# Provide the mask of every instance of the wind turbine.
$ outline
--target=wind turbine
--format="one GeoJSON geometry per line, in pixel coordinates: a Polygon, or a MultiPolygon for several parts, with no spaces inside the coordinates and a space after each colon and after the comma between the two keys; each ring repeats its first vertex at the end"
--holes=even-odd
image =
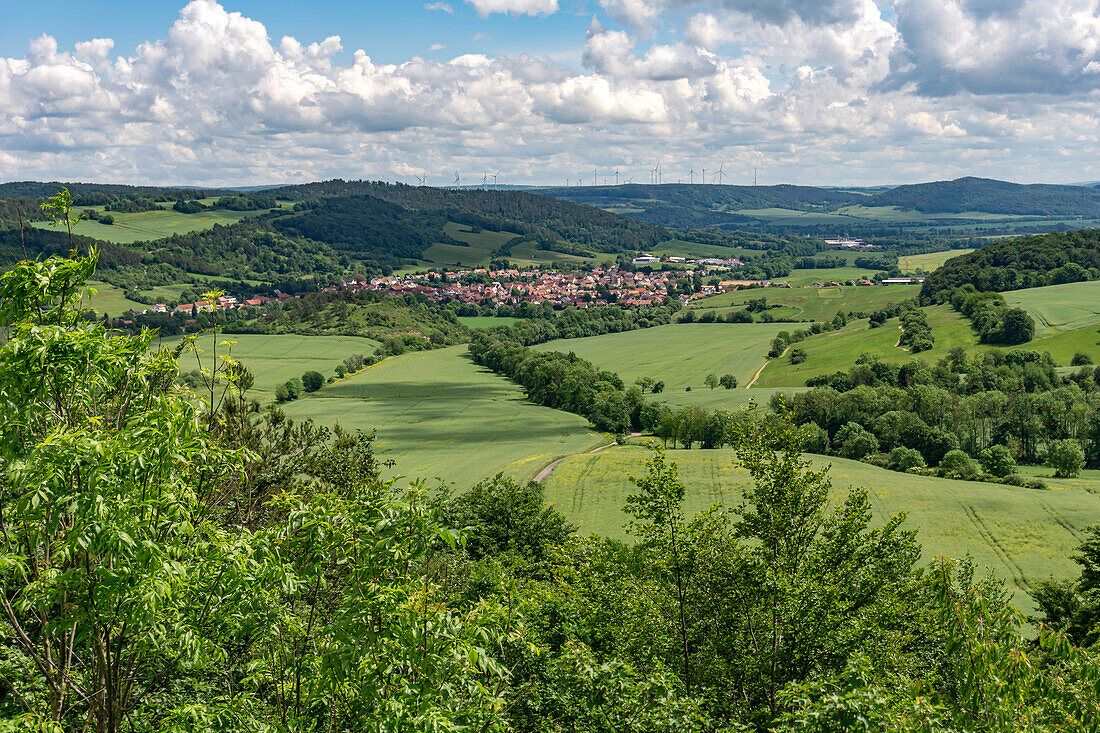
{"type": "Polygon", "coordinates": [[[498,170],[493,176],[493,180],[494,190],[497,190],[498,180],[499,174],[500,176],[500,171],[498,170]]]}
{"type": "Polygon", "coordinates": [[[702,184],[705,185],[706,183],[706,179],[705,177],[706,171],[705,167],[703,168],[702,169],[702,184]]]}
{"type": "Polygon", "coordinates": [[[455,177],[453,185],[454,187],[458,187],[460,184],[462,179],[458,170],[456,170],[455,173],[455,177]]]}
{"type": "Polygon", "coordinates": [[[715,173],[718,178],[718,184],[721,185],[723,180],[724,172],[723,174],[724,162],[715,173]]]}
{"type": "Polygon", "coordinates": [[[615,181],[615,185],[618,186],[619,184],[619,173],[616,166],[614,170],[615,181]]]}
{"type": "Polygon", "coordinates": [[[755,166],[753,167],[754,173],[754,186],[757,186],[757,167],[755,166]]]}
{"type": "Polygon", "coordinates": [[[593,184],[594,186],[598,186],[598,169],[593,169],[593,184]]]}
{"type": "Polygon", "coordinates": [[[690,167],[689,172],[689,184],[693,185],[694,183],[694,174],[693,163],[690,167]]]}
{"type": "Polygon", "coordinates": [[[658,161],[656,169],[657,183],[660,186],[662,182],[662,178],[661,161],[658,161]]]}
{"type": "Polygon", "coordinates": [[[488,178],[489,178],[487,173],[486,171],[483,175],[482,186],[483,190],[487,189],[488,183],[488,178]]]}

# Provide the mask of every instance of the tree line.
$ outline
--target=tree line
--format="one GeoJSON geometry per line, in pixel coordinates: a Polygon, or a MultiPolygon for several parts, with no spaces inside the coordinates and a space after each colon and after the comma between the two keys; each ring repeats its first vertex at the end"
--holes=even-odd
{"type": "Polygon", "coordinates": [[[1087,365],[1067,376],[1060,375],[1049,354],[1027,351],[988,352],[971,356],[958,347],[933,366],[917,359],[896,367],[864,354],[849,370],[807,380],[811,389],[784,399],[793,422],[808,427],[807,447],[813,452],[837,455],[905,470],[941,465],[943,473],[962,478],[1003,479],[1014,472],[1014,462],[1052,465],[1060,475],[1076,475],[1085,465],[1100,466],[1100,393],[1094,368],[1087,365]],[[894,453],[898,448],[919,453],[894,453]]]}

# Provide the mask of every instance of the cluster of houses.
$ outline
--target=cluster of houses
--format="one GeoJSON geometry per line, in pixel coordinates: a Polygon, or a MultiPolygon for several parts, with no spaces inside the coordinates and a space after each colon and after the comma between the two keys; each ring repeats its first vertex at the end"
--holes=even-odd
{"type": "MultiPolygon", "coordinates": [[[[478,305],[517,305],[523,302],[561,306],[596,307],[614,304],[638,307],[662,305],[668,295],[673,294],[684,304],[694,299],[745,288],[792,287],[786,282],[742,280],[723,280],[714,285],[702,285],[700,291],[688,293],[676,287],[678,281],[684,277],[684,272],[663,271],[648,273],[597,267],[586,271],[569,272],[535,269],[523,270],[515,269],[497,270],[485,268],[370,278],[359,276],[346,279],[326,288],[324,292],[355,291],[375,291],[393,295],[421,295],[434,302],[455,300],[478,305]]],[[[303,297],[308,293],[287,294],[276,290],[274,296],[257,295],[242,300],[230,295],[221,296],[214,301],[183,303],[171,308],[163,304],[156,304],[143,311],[131,310],[132,314],[175,313],[193,317],[199,312],[263,306],[275,301],[284,302],[303,297]]],[[[809,287],[872,286],[877,283],[864,278],[844,281],[813,282],[809,287]]],[[[883,278],[881,285],[922,284],[924,277],[883,278]]],[[[719,270],[732,261],[720,260],[719,270]]],[[[710,265],[709,260],[687,261],[710,265]]]]}
{"type": "Polygon", "coordinates": [[[814,282],[809,287],[813,288],[849,286],[856,286],[863,287],[874,286],[877,284],[885,286],[898,285],[911,285],[924,283],[925,277],[893,277],[891,278],[884,278],[878,282],[867,279],[850,279],[843,282],[831,280],[822,282],[814,282]]]}
{"type": "Polygon", "coordinates": [[[676,256],[667,257],[663,259],[657,255],[644,254],[631,260],[634,266],[643,266],[668,263],[669,264],[680,264],[701,265],[716,269],[729,269],[742,266],[743,262],[737,258],[709,258],[693,259],[676,256]]]}
{"type": "MultiPolygon", "coordinates": [[[[547,303],[563,306],[574,305],[582,307],[607,305],[612,302],[622,305],[642,307],[662,304],[666,296],[675,290],[675,281],[684,274],[665,272],[645,273],[598,267],[591,270],[565,273],[551,270],[494,270],[483,268],[445,272],[442,276],[422,273],[371,279],[353,278],[329,287],[327,291],[352,290],[373,290],[395,295],[411,294],[422,295],[433,301],[455,300],[465,303],[503,305],[517,305],[522,302],[547,303]]],[[[684,301],[723,291],[715,286],[704,286],[699,293],[678,296],[684,301]]]]}

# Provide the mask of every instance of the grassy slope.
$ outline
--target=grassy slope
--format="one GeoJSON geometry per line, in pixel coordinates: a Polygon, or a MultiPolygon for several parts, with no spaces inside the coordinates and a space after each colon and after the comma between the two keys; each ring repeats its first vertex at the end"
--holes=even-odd
{"type": "Polygon", "coordinates": [[[85,300],[85,306],[94,310],[100,315],[105,312],[112,317],[121,315],[131,309],[144,310],[150,306],[125,298],[125,293],[122,289],[108,283],[97,281],[89,281],[88,286],[95,289],[96,293],[85,300]]]}
{"type": "MultiPolygon", "coordinates": [[[[908,512],[908,524],[917,529],[927,560],[941,553],[959,558],[969,552],[980,565],[992,568],[1012,585],[1018,604],[1031,607],[1022,588],[1047,576],[1068,577],[1076,572],[1070,556],[1100,511],[1100,499],[1094,493],[1100,481],[1084,479],[1073,485],[1064,482],[1046,492],[995,485],[907,475],[839,458],[816,458],[817,463],[833,463],[831,474],[837,498],[851,486],[869,489],[877,523],[893,513],[908,512]]],[[[644,473],[645,450],[631,446],[566,458],[544,482],[548,498],[582,530],[622,538],[626,518],[620,510],[633,488],[627,477],[644,473]]],[[[733,467],[731,450],[691,451],[675,450],[668,453],[679,465],[681,478],[688,488],[687,507],[695,512],[713,504],[736,505],[750,479],[745,471],[733,467]]]]}
{"type": "Polygon", "coordinates": [[[899,257],[899,269],[907,273],[915,272],[918,268],[927,272],[931,272],[943,265],[949,259],[975,251],[972,249],[960,249],[899,257]]]}
{"type": "MultiPolygon", "coordinates": [[[[916,296],[920,286],[860,287],[843,286],[830,288],[774,288],[741,290],[709,297],[694,301],[691,307],[696,310],[714,310],[721,312],[741,308],[750,299],[765,297],[769,304],[778,304],[784,307],[771,310],[772,316],[810,320],[829,320],[838,312],[863,312],[876,310],[888,304],[916,296]]],[[[798,324],[788,324],[788,329],[798,328],[798,324]]]]}
{"type": "MultiPolygon", "coordinates": [[[[244,212],[220,210],[202,212],[195,214],[182,214],[169,208],[163,208],[157,211],[130,213],[109,212],[116,222],[111,226],[88,220],[82,221],[76,226],[74,233],[106,241],[123,244],[162,238],[171,235],[212,228],[216,224],[228,225],[247,217],[265,212],[244,212]]],[[[47,222],[33,222],[34,227],[49,228],[47,222]]],[[[103,207],[80,207],[99,209],[103,207]]]]}
{"type": "Polygon", "coordinates": [[[1100,324],[1100,281],[1091,281],[1012,291],[1003,293],[1007,304],[1027,309],[1036,320],[1037,334],[1040,338],[1046,335],[1079,329],[1100,324]]]}
{"type": "Polygon", "coordinates": [[[546,351],[573,352],[603,368],[617,372],[627,384],[646,376],[666,382],[666,391],[682,391],[690,385],[694,390],[704,389],[703,380],[707,374],[733,373],[744,385],[763,363],[770,342],[777,332],[790,326],[779,324],[674,324],[647,329],[592,337],[554,341],[534,347],[546,351]]]}
{"type": "MultiPolygon", "coordinates": [[[[882,328],[870,329],[866,320],[853,322],[839,331],[824,333],[810,338],[798,345],[807,352],[808,359],[800,365],[791,365],[787,359],[772,360],[763,371],[757,385],[763,387],[803,386],[807,379],[813,376],[847,370],[861,353],[876,355],[886,362],[902,363],[914,357],[908,352],[895,347],[900,333],[897,319],[891,319],[882,328]]],[[[959,345],[970,348],[978,346],[975,334],[965,319],[945,305],[927,308],[928,320],[935,338],[935,348],[922,353],[918,356],[931,364],[946,355],[949,349],[959,345]]]]}
{"type": "MultiPolygon", "coordinates": [[[[321,372],[325,377],[333,376],[335,367],[353,353],[368,355],[377,347],[377,342],[362,338],[347,336],[322,336],[223,334],[217,340],[217,354],[223,354],[227,348],[221,342],[235,341],[232,351],[233,356],[251,370],[255,376],[255,385],[249,395],[263,402],[273,400],[276,386],[293,377],[300,377],[305,371],[314,370],[321,372]]],[[[201,357],[205,366],[210,368],[215,346],[213,335],[205,334],[197,343],[203,351],[201,357]]],[[[199,368],[194,353],[180,355],[181,371],[190,371],[199,368]]],[[[154,341],[154,345],[161,344],[173,349],[182,339],[182,335],[154,341]]]]}
{"type": "Polygon", "coordinates": [[[830,281],[845,282],[851,279],[870,279],[873,275],[874,271],[851,267],[834,268],[794,269],[789,276],[778,279],[797,287],[808,285],[815,282],[822,283],[830,281]]]}
{"type": "Polygon", "coordinates": [[[389,359],[287,406],[287,413],[296,418],[309,417],[322,424],[339,423],[347,429],[378,430],[378,458],[397,460],[397,466],[387,473],[454,481],[460,490],[500,471],[526,480],[556,457],[592,448],[604,442],[603,437],[589,430],[584,418],[528,403],[519,386],[471,363],[463,345],[437,350],[407,354],[389,359]]]}
{"type": "MultiPolygon", "coordinates": [[[[492,252],[518,235],[510,232],[495,232],[486,230],[476,233],[469,232],[469,227],[449,221],[444,227],[444,231],[452,237],[469,245],[465,246],[437,243],[427,249],[422,260],[414,267],[406,268],[402,271],[415,271],[429,265],[434,266],[474,267],[487,265],[492,258],[492,252]]],[[[518,266],[529,266],[554,262],[594,262],[599,260],[537,249],[533,242],[524,242],[514,247],[508,259],[518,266]]],[[[605,259],[612,257],[606,254],[605,259]]]]}

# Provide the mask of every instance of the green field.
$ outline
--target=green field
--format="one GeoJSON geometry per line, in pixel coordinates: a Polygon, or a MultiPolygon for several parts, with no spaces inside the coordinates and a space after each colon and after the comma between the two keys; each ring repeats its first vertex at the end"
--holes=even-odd
{"type": "MultiPolygon", "coordinates": [[[[783,306],[769,311],[776,318],[829,321],[838,312],[870,312],[894,302],[913,297],[918,293],[920,285],[854,287],[850,286],[823,288],[756,288],[729,292],[693,301],[690,307],[694,310],[714,310],[719,313],[741,309],[748,300],[763,297],[770,303],[783,306]]],[[[788,330],[799,327],[795,324],[787,324],[788,330]]]]}
{"type": "MultiPolygon", "coordinates": [[[[229,225],[249,216],[256,216],[267,211],[244,212],[223,210],[206,211],[193,214],[182,214],[171,209],[170,204],[156,211],[129,213],[109,212],[116,220],[112,226],[89,220],[82,221],[74,228],[74,233],[109,242],[124,244],[157,239],[171,235],[212,228],[216,224],[229,225]]],[[[44,229],[50,228],[48,222],[33,222],[34,226],[44,229]]],[[[78,211],[88,208],[102,211],[102,207],[79,207],[78,211]]]]}
{"type": "Polygon", "coordinates": [[[734,374],[741,384],[745,384],[763,363],[770,343],[777,332],[790,326],[779,324],[713,324],[677,324],[592,337],[552,341],[533,348],[545,351],[573,352],[602,368],[617,372],[628,385],[642,377],[651,377],[665,382],[667,392],[682,391],[690,385],[694,390],[704,389],[704,379],[707,374],[734,374]]]}
{"type": "Polygon", "coordinates": [[[899,257],[899,269],[905,273],[914,273],[919,269],[928,272],[933,272],[944,264],[948,260],[976,250],[970,249],[959,249],[946,251],[899,257]]]}
{"type": "Polygon", "coordinates": [[[501,472],[528,480],[553,459],[604,444],[607,439],[589,429],[586,420],[575,415],[531,404],[517,385],[474,364],[468,357],[465,344],[426,352],[417,352],[391,358],[285,407],[288,415],[297,418],[311,418],[323,425],[338,423],[348,429],[378,430],[378,459],[396,461],[396,466],[386,474],[453,481],[462,490],[483,478],[501,472]]]}
{"type": "Polygon", "coordinates": [[[96,293],[85,299],[84,305],[100,314],[106,313],[112,317],[121,315],[133,309],[140,310],[148,309],[148,305],[128,299],[122,289],[108,283],[97,281],[88,281],[88,287],[95,289],[96,293]]]}
{"type": "Polygon", "coordinates": [[[801,287],[815,282],[822,283],[833,281],[844,283],[851,279],[869,279],[874,275],[874,271],[852,267],[835,268],[793,269],[790,275],[782,278],[778,278],[781,282],[786,282],[796,287],[801,287]]]}
{"type": "MultiPolygon", "coordinates": [[[[444,231],[458,241],[465,242],[468,246],[439,243],[430,246],[416,265],[404,268],[399,272],[410,272],[432,267],[460,267],[469,268],[487,266],[496,250],[517,236],[517,233],[482,230],[476,233],[470,231],[470,227],[452,222],[444,224],[444,231]]],[[[596,262],[598,258],[588,258],[538,249],[534,242],[523,242],[513,247],[507,259],[514,264],[523,267],[548,264],[554,262],[596,262]]]]}
{"type": "Polygon", "coordinates": [[[789,395],[808,389],[804,387],[763,387],[743,388],[747,382],[739,379],[739,388],[727,390],[720,387],[713,390],[703,387],[693,388],[690,392],[683,389],[676,389],[649,396],[650,400],[664,403],[672,407],[678,407],[686,405],[696,405],[710,410],[721,409],[734,412],[744,409],[753,401],[763,408],[767,407],[774,393],[780,392],[789,395]]]}
{"type": "Polygon", "coordinates": [[[1037,336],[1076,330],[1100,324],[1100,281],[1089,281],[1012,291],[1003,293],[1008,305],[1025,308],[1035,319],[1037,336]]]}
{"type": "MultiPolygon", "coordinates": [[[[233,357],[245,365],[255,375],[255,385],[248,395],[264,403],[273,400],[275,387],[293,377],[300,377],[305,371],[316,370],[326,377],[333,376],[335,367],[353,353],[368,355],[379,345],[370,339],[347,336],[315,336],[236,334],[220,334],[217,340],[217,354],[225,353],[224,341],[236,341],[231,350],[233,357]]],[[[215,342],[212,334],[204,334],[196,344],[204,351],[200,356],[204,367],[210,370],[215,351],[215,342]]],[[[180,357],[180,371],[187,372],[199,368],[195,353],[185,354],[180,357]]],[[[154,340],[154,346],[163,345],[173,349],[184,337],[175,336],[154,340]]],[[[327,385],[322,391],[333,387],[327,385]]]]}
{"type": "MultiPolygon", "coordinates": [[[[927,560],[940,553],[959,558],[969,552],[978,564],[993,569],[1008,582],[1018,606],[1032,608],[1023,590],[1039,579],[1074,576],[1078,570],[1069,558],[1084,537],[1084,532],[1100,515],[1100,477],[1079,478],[1076,483],[1048,481],[1052,488],[1046,491],[908,475],[838,458],[815,458],[816,464],[830,463],[836,500],[850,487],[865,487],[870,491],[876,522],[881,523],[889,514],[908,512],[908,524],[917,530],[927,560]]],[[[633,445],[564,459],[544,481],[547,498],[583,531],[621,538],[627,517],[620,511],[633,488],[627,476],[644,474],[647,451],[633,445]]],[[[669,450],[669,456],[679,464],[681,479],[687,487],[686,507],[694,512],[717,503],[735,507],[749,481],[748,473],[731,465],[732,450],[669,450]]]]}
{"type": "Polygon", "coordinates": [[[1069,365],[1074,355],[1080,352],[1086,353],[1092,358],[1094,363],[1100,363],[1100,329],[1094,325],[1072,331],[1064,332],[1042,337],[1016,348],[1049,352],[1056,363],[1063,365],[1069,365]]]}
{"type": "MultiPolygon", "coordinates": [[[[889,363],[904,363],[915,356],[895,346],[900,335],[897,319],[892,319],[878,329],[869,329],[867,320],[852,322],[842,329],[813,336],[796,345],[806,351],[807,359],[803,364],[793,365],[785,358],[771,360],[761,374],[757,386],[766,387],[803,386],[809,377],[847,370],[863,352],[874,355],[889,363]]],[[[972,348],[978,345],[976,336],[967,321],[947,305],[938,305],[926,309],[935,341],[935,347],[916,356],[931,364],[944,357],[951,348],[958,346],[972,348]]]]}

